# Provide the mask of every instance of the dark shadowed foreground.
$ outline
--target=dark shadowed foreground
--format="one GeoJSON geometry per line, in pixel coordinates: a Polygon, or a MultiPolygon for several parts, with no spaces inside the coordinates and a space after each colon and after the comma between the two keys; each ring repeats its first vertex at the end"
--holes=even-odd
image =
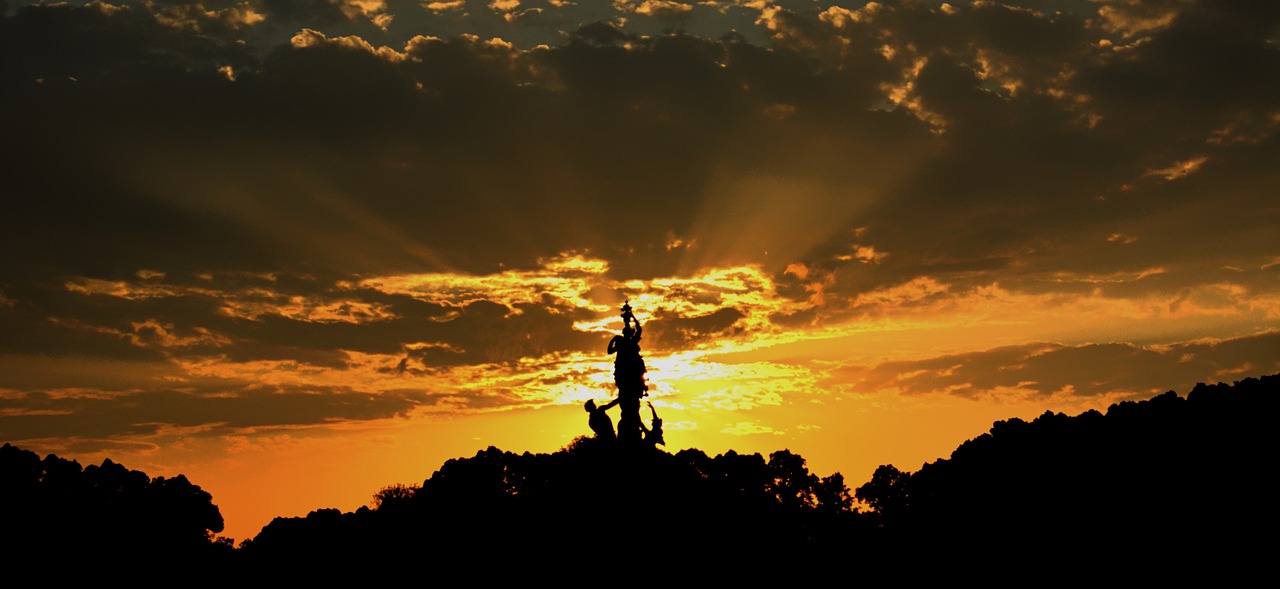
{"type": "Polygon", "coordinates": [[[817,581],[835,573],[848,580],[911,582],[965,578],[1003,585],[1078,580],[1144,581],[1189,579],[1240,580],[1268,570],[1278,512],[1273,478],[1278,446],[1274,423],[1280,374],[1226,385],[1199,385],[1183,398],[1172,391],[1143,402],[1127,402],[1077,416],[1047,413],[1031,422],[1009,419],[913,474],[886,464],[852,494],[839,473],[823,478],[808,472],[803,458],[784,449],[767,457],[729,453],[713,457],[696,450],[625,449],[595,438],[581,438],[554,454],[509,453],[490,447],[469,458],[449,460],[419,486],[392,485],[376,492],[372,507],[347,513],[322,508],[303,518],[278,518],[237,548],[215,536],[223,522],[210,496],[181,477],[152,479],[111,462],[87,467],[51,456],[44,459],[6,444],[0,451],[0,531],[5,562],[95,577],[150,575],[174,584],[263,580],[377,578],[506,580],[559,579],[568,582],[670,583],[678,580],[817,581]]]}

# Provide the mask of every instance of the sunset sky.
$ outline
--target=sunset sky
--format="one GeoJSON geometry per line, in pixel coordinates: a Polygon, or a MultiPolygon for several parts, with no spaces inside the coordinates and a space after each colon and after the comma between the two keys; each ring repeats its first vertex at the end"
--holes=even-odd
{"type": "Polygon", "coordinates": [[[236,541],[254,536],[273,517],[364,506],[383,485],[421,483],[445,461],[490,447],[548,453],[589,432],[583,401],[613,398],[608,341],[628,300],[643,323],[651,402],[665,422],[667,451],[797,452],[820,477],[839,471],[856,488],[882,463],[913,472],[1005,418],[1106,409],[1112,403],[1280,371],[1280,1],[1023,0],[1011,2],[764,0],[147,0],[46,2],[0,0],[0,241],[0,442],[93,465],[107,458],[156,477],[182,474],[214,496],[236,541]]]}

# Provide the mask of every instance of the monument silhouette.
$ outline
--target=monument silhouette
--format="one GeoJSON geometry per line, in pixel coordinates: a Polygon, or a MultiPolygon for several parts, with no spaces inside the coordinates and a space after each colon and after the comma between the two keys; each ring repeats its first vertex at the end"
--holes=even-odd
{"type": "Polygon", "coordinates": [[[621,333],[612,337],[607,346],[607,353],[614,355],[614,381],[617,388],[616,397],[608,403],[597,408],[592,400],[587,401],[586,410],[591,414],[590,425],[597,438],[606,439],[615,439],[624,447],[652,446],[666,443],[663,439],[662,423],[651,403],[649,405],[653,418],[652,427],[646,427],[640,416],[640,400],[648,395],[647,371],[640,346],[643,329],[640,320],[636,318],[628,301],[620,308],[623,327],[621,333]],[[620,407],[621,413],[618,422],[616,434],[612,431],[612,424],[607,422],[607,415],[602,419],[600,415],[614,406],[620,407]],[[609,428],[606,432],[601,425],[607,423],[609,428]]]}

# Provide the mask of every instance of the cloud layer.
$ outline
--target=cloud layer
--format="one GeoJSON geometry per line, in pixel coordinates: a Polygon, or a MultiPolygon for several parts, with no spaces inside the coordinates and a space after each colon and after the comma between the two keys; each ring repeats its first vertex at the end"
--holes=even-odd
{"type": "MultiPolygon", "coordinates": [[[[609,395],[606,343],[621,303],[629,299],[646,322],[645,343],[660,403],[685,411],[744,411],[818,393],[1119,396],[1280,370],[1279,209],[1280,9],[1272,2],[842,2],[280,1],[0,4],[1,169],[7,214],[0,216],[0,438],[91,448],[193,435],[227,435],[384,419],[555,405],[609,395]]],[[[746,431],[771,428],[744,416],[746,431]]]]}

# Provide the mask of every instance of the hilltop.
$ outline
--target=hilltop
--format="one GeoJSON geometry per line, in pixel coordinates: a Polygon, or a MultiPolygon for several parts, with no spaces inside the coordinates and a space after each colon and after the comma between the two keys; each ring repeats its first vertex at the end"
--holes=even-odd
{"type": "Polygon", "coordinates": [[[52,456],[44,458],[6,444],[0,451],[0,509],[4,554],[32,563],[65,560],[131,567],[181,566],[181,571],[202,570],[206,583],[248,574],[327,577],[423,570],[521,578],[563,571],[569,578],[618,570],[744,579],[827,570],[871,578],[906,574],[916,578],[993,573],[1055,576],[1117,574],[1146,579],[1192,574],[1242,575],[1260,568],[1268,556],[1255,538],[1275,527],[1277,516],[1270,471],[1277,457],[1275,410],[1280,398],[1280,374],[1228,384],[1199,385],[1182,397],[1171,391],[1144,401],[1123,403],[1073,416],[1048,412],[1030,421],[1007,419],[914,473],[883,464],[870,480],[851,490],[839,472],[825,477],[810,473],[802,456],[783,449],[766,456],[729,452],[714,457],[690,448],[673,454],[654,447],[625,450],[585,436],[551,454],[516,453],[492,447],[446,462],[419,485],[394,485],[375,491],[373,505],[350,512],[320,508],[301,518],[277,518],[237,548],[216,536],[223,524],[212,497],[182,477],[152,479],[112,462],[86,467],[52,456]]]}

